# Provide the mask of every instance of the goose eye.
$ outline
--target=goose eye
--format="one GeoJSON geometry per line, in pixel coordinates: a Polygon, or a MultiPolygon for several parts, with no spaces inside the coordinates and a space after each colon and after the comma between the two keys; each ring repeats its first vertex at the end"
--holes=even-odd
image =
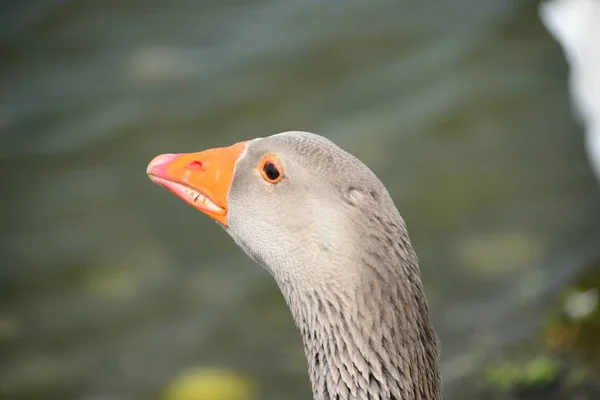
{"type": "Polygon", "coordinates": [[[271,162],[267,162],[264,167],[263,169],[267,178],[273,181],[278,179],[280,175],[279,171],[275,165],[271,162]]]}
{"type": "Polygon", "coordinates": [[[281,167],[276,156],[270,154],[263,158],[261,165],[261,174],[264,179],[268,182],[274,184],[280,181],[283,175],[281,167]]]}

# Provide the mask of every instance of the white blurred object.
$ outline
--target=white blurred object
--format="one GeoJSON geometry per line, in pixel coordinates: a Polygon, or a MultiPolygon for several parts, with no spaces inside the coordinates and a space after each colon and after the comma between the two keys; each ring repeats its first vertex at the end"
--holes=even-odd
{"type": "Polygon", "coordinates": [[[596,288],[585,291],[572,293],[565,300],[564,308],[568,316],[574,319],[584,318],[590,315],[595,310],[598,305],[599,295],[599,290],[596,288]]]}
{"type": "Polygon", "coordinates": [[[540,18],[548,30],[562,46],[567,60],[570,65],[570,89],[577,115],[584,125],[586,132],[586,145],[589,156],[597,177],[600,181],[600,0],[548,0],[540,5],[540,18]]]}

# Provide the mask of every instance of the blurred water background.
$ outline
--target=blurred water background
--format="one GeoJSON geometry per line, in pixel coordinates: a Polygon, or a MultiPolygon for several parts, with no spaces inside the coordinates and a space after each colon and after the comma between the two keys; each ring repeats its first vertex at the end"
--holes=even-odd
{"type": "Polygon", "coordinates": [[[361,2],[351,1],[35,0],[0,4],[0,241],[0,397],[8,399],[130,399],[175,398],[172,383],[194,371],[228,370],[249,389],[236,398],[309,399],[310,391],[300,337],[272,278],[251,262],[212,221],[146,179],[145,166],[158,153],[195,151],[288,130],[309,130],[327,136],[368,164],[387,185],[409,227],[421,264],[423,278],[441,343],[445,399],[474,399],[482,367],[517,344],[535,338],[562,291],[597,267],[600,250],[600,185],[595,181],[584,148],[582,128],[573,121],[567,87],[567,67],[560,48],[539,21],[536,2],[495,0],[361,2]]]}

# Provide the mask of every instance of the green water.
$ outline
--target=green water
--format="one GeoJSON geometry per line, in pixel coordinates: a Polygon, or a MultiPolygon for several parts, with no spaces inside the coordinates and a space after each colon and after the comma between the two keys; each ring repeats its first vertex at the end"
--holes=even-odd
{"type": "Polygon", "coordinates": [[[407,223],[421,263],[423,277],[443,351],[445,399],[462,399],[485,359],[537,330],[554,294],[586,270],[587,260],[600,254],[600,191],[584,153],[582,131],[572,120],[567,89],[567,69],[560,50],[538,20],[534,2],[480,0],[368,2],[288,2],[280,0],[248,2],[46,0],[0,5],[0,219],[0,398],[141,399],[159,395],[173,379],[191,368],[217,367],[238,372],[259,385],[261,399],[308,399],[310,392],[300,338],[276,286],[269,275],[251,262],[213,222],[150,182],[145,175],[146,164],[158,153],[195,151],[288,130],[308,130],[325,135],[363,160],[387,185],[407,223]]]}

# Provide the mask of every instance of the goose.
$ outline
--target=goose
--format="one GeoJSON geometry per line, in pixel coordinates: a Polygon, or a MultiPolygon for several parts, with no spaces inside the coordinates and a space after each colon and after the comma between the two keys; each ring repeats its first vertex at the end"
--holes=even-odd
{"type": "Polygon", "coordinates": [[[437,400],[442,398],[442,387],[439,369],[439,346],[422,284],[417,258],[410,241],[406,226],[385,186],[366,165],[325,137],[310,132],[290,131],[195,153],[158,155],[147,166],[148,177],[220,224],[249,257],[262,266],[273,276],[289,308],[302,337],[314,400],[437,400]]]}

